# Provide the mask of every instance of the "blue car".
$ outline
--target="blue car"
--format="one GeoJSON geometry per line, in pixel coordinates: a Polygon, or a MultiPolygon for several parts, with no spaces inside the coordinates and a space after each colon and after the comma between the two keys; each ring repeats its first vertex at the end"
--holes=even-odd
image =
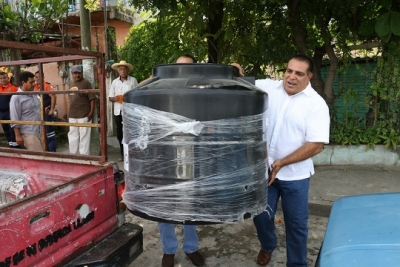
{"type": "Polygon", "coordinates": [[[338,199],[333,204],[324,239],[316,263],[316,267],[400,267],[400,193],[377,193],[345,197],[338,199]]]}

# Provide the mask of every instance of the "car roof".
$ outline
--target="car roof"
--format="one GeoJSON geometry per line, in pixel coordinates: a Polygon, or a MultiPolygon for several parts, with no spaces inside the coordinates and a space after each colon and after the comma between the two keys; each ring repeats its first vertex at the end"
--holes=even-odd
{"type": "Polygon", "coordinates": [[[320,255],[320,266],[327,267],[342,267],[349,266],[354,267],[383,266],[387,267],[392,266],[399,266],[400,258],[400,192],[395,193],[384,193],[353,196],[341,198],[334,202],[328,223],[320,255]]]}

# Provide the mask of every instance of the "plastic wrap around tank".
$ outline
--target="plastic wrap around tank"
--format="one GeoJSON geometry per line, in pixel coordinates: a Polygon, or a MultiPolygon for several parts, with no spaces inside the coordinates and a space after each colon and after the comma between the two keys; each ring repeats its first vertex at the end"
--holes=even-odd
{"type": "Polygon", "coordinates": [[[264,134],[265,113],[267,109],[267,95],[253,85],[238,77],[238,70],[234,66],[211,64],[171,64],[156,66],[153,70],[153,78],[145,84],[125,94],[123,106],[125,169],[126,186],[123,199],[129,210],[134,214],[147,219],[174,223],[197,224],[232,222],[249,218],[262,212],[266,207],[266,148],[264,134]]]}

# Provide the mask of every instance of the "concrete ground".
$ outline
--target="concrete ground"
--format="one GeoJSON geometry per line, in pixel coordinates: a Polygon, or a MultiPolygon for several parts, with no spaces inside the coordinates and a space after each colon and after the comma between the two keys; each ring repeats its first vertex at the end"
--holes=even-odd
{"type": "MultiPolygon", "coordinates": [[[[316,173],[311,179],[309,198],[309,208],[310,214],[309,221],[308,266],[314,266],[326,227],[331,206],[336,199],[344,196],[368,193],[400,191],[400,167],[371,165],[364,165],[316,166],[316,173]]],[[[248,219],[242,222],[201,226],[197,227],[199,237],[200,251],[205,258],[206,267],[257,267],[256,258],[260,247],[252,220],[248,219]]],[[[161,267],[162,252],[157,223],[133,215],[127,212],[126,217],[127,221],[141,225],[144,230],[144,251],[129,267],[161,267]]],[[[278,246],[272,257],[269,267],[286,267],[286,258],[284,224],[282,220],[282,214],[279,210],[276,217],[277,224],[278,246]]],[[[115,137],[109,137],[108,142],[108,154],[109,160],[117,162],[119,155],[118,143],[115,137]]],[[[175,257],[175,267],[188,267],[193,266],[180,248],[175,257]]],[[[178,240],[182,241],[182,227],[177,224],[176,229],[178,240]]],[[[122,163],[118,161],[119,167],[123,169],[122,163]]]]}
{"type": "MultiPolygon", "coordinates": [[[[314,266],[326,227],[331,206],[334,201],[342,196],[382,192],[400,192],[400,166],[387,166],[372,164],[362,164],[360,160],[357,165],[324,166],[320,165],[316,167],[316,173],[311,179],[309,198],[309,208],[310,214],[309,221],[308,266],[314,266]]],[[[214,267],[256,267],[256,257],[260,248],[252,219],[241,222],[201,226],[197,227],[199,237],[200,251],[205,258],[205,266],[214,267]]],[[[144,230],[144,251],[129,267],[157,267],[161,265],[162,252],[157,223],[133,215],[127,212],[126,217],[127,221],[141,225],[144,230]]],[[[276,217],[277,224],[278,246],[272,257],[269,267],[285,267],[286,259],[284,225],[281,212],[279,210],[276,217]]],[[[122,170],[123,168],[122,162],[118,162],[119,154],[118,142],[115,137],[108,137],[108,159],[117,162],[122,170]]],[[[175,267],[188,267],[193,266],[182,250],[178,249],[175,259],[175,267]]],[[[182,241],[182,227],[178,225],[176,229],[178,239],[182,241]]],[[[59,152],[68,152],[68,148],[66,143],[58,148],[59,152]]]]}
{"type": "MultiPolygon", "coordinates": [[[[256,258],[260,248],[254,226],[252,220],[251,219],[241,222],[226,224],[197,226],[199,239],[200,251],[205,259],[205,266],[214,267],[257,267],[256,258]]],[[[159,238],[159,234],[156,222],[150,221],[128,214],[127,215],[127,221],[141,225],[144,230],[144,251],[129,267],[157,267],[161,266],[161,259],[163,254],[159,238]]],[[[309,220],[310,228],[309,232],[308,255],[308,262],[309,266],[314,266],[323,237],[327,221],[326,217],[317,216],[311,215],[309,220]]],[[[272,260],[268,266],[273,267],[284,267],[286,263],[286,256],[284,236],[284,224],[277,221],[278,247],[273,254],[272,260]]],[[[179,248],[175,258],[175,267],[188,267],[193,266],[182,250],[179,248]]],[[[179,224],[176,228],[178,240],[182,241],[182,228],[179,224]]],[[[280,211],[277,215],[277,220],[282,220],[282,215],[280,211]]]]}
{"type": "MultiPolygon", "coordinates": [[[[334,200],[344,196],[367,193],[400,191],[400,184],[398,180],[400,176],[400,167],[385,167],[375,166],[353,165],[351,166],[316,166],[316,174],[312,177],[309,197],[310,207],[308,253],[308,266],[314,266],[326,227],[331,206],[334,200]]],[[[258,266],[255,261],[259,249],[259,245],[254,226],[251,219],[242,222],[214,225],[198,226],[198,233],[200,241],[200,251],[205,258],[206,266],[215,267],[254,267],[258,266]]],[[[162,250],[156,223],[132,215],[127,213],[127,220],[141,225],[144,229],[144,251],[129,267],[139,266],[157,267],[161,265],[162,250]]],[[[286,267],[286,259],[284,225],[282,221],[282,213],[278,212],[276,220],[277,222],[278,248],[273,254],[269,267],[286,267]]],[[[175,267],[186,267],[193,266],[180,248],[175,258],[175,267]]],[[[182,226],[176,226],[177,238],[182,241],[182,226]]]]}

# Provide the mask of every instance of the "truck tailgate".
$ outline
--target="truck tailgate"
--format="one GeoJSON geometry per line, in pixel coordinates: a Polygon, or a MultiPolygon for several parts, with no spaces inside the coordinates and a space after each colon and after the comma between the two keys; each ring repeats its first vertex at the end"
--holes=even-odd
{"type": "Polygon", "coordinates": [[[0,169],[8,171],[21,172],[29,176],[32,194],[16,200],[0,208],[0,266],[54,266],[73,258],[77,252],[81,253],[90,246],[116,230],[118,225],[116,215],[116,203],[117,195],[114,179],[113,169],[111,165],[103,165],[74,159],[70,160],[66,158],[60,159],[45,158],[33,155],[9,155],[0,153],[0,169]]]}

